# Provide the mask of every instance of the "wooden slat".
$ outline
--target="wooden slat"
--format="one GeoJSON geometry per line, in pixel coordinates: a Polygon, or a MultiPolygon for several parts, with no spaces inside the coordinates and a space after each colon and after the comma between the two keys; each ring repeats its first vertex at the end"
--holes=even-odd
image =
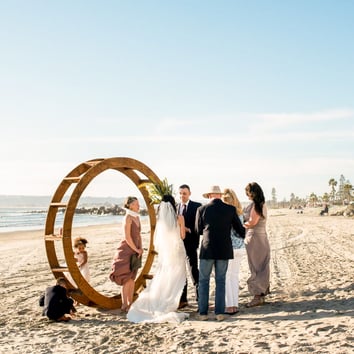
{"type": "Polygon", "coordinates": [[[153,279],[153,275],[149,274],[144,274],[143,277],[145,279],[153,279]]]}
{"type": "Polygon", "coordinates": [[[48,241],[61,241],[63,236],[61,235],[49,234],[51,235],[45,235],[45,240],[48,241]]]}
{"type": "Polygon", "coordinates": [[[102,159],[99,159],[95,160],[85,161],[85,162],[84,164],[89,166],[91,167],[96,165],[102,161],[102,159]]]}
{"type": "Polygon", "coordinates": [[[80,182],[81,178],[82,177],[66,177],[62,180],[67,181],[72,183],[76,183],[80,182]]]}
{"type": "Polygon", "coordinates": [[[152,182],[148,179],[140,179],[139,181],[139,185],[145,183],[150,183],[152,182]]]}
{"type": "Polygon", "coordinates": [[[69,269],[66,267],[56,267],[58,268],[54,268],[50,269],[53,271],[51,272],[58,273],[69,272],[69,269]]]}
{"type": "Polygon", "coordinates": [[[59,202],[52,202],[51,204],[50,202],[50,207],[67,207],[67,203],[59,202]]]}

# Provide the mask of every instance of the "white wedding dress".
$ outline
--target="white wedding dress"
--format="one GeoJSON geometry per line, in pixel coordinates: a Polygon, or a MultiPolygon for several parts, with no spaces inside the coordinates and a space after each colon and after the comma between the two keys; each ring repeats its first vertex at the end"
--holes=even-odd
{"type": "Polygon", "coordinates": [[[177,311],[180,299],[186,280],[186,255],[184,245],[180,235],[180,229],[177,220],[176,214],[171,204],[167,202],[161,202],[159,209],[157,222],[154,237],[154,243],[155,249],[158,253],[156,271],[152,279],[144,290],[140,293],[138,298],[132,305],[127,315],[127,319],[132,322],[151,322],[156,323],[167,322],[178,323],[188,318],[188,314],[177,311]]]}

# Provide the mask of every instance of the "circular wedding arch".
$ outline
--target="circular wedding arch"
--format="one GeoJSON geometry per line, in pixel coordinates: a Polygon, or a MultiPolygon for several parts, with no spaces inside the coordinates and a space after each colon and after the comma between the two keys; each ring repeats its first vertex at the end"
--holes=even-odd
{"type": "MultiPolygon", "coordinates": [[[[154,206],[150,204],[149,194],[144,184],[148,182],[158,184],[162,182],[151,169],[141,162],[132,158],[122,157],[115,157],[111,158],[94,159],[81,163],[65,176],[55,192],[50,203],[47,214],[45,226],[45,244],[48,261],[52,272],[55,278],[64,277],[66,278],[65,273],[69,273],[77,285],[78,289],[72,292],[72,297],[79,302],[88,306],[101,307],[109,309],[121,308],[121,294],[110,297],[100,293],[91,286],[81,274],[74,257],[72,241],[72,227],[74,214],[80,198],[83,192],[92,180],[104,171],[111,169],[122,173],[126,176],[136,185],[143,197],[148,210],[150,225],[150,240],[148,253],[144,264],[135,283],[135,296],[146,286],[146,280],[153,278],[149,273],[156,253],[153,246],[153,237],[156,224],[156,218],[154,206]],[[58,211],[64,209],[65,211],[61,233],[55,233],[55,222],[58,211]],[[66,265],[60,265],[56,251],[56,244],[61,241],[62,249],[64,254],[66,265]],[[70,195],[66,195],[70,187],[72,191],[70,195]]],[[[76,289],[74,285],[67,279],[70,285],[69,289],[76,289]]]]}

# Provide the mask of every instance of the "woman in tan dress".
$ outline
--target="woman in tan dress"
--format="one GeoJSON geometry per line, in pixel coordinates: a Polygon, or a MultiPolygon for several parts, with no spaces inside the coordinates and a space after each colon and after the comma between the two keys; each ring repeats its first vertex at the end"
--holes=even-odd
{"type": "Polygon", "coordinates": [[[269,282],[270,274],[270,247],[266,231],[267,209],[265,204],[265,200],[263,192],[260,186],[257,183],[253,182],[246,185],[246,194],[252,202],[244,210],[244,216],[246,232],[245,243],[251,275],[247,281],[250,294],[255,297],[245,306],[248,307],[258,306],[264,303],[265,296],[270,293],[270,286],[269,282]]]}
{"type": "Polygon", "coordinates": [[[110,279],[119,285],[122,285],[122,311],[127,312],[133,301],[133,297],[135,284],[135,279],[137,275],[137,270],[132,271],[130,268],[130,259],[133,254],[137,254],[140,258],[143,254],[141,235],[141,227],[139,215],[139,207],[140,209],[138,198],[129,196],[125,201],[124,206],[126,209],[126,214],[123,221],[124,238],[120,243],[113,260],[112,271],[110,275],[110,279]]]}

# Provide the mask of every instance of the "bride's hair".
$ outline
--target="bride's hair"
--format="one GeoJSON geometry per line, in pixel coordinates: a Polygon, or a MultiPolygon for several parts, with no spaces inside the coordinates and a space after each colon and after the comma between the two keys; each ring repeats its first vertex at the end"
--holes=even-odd
{"type": "Polygon", "coordinates": [[[177,223],[177,209],[175,200],[173,196],[171,195],[163,195],[162,200],[157,209],[158,219],[163,223],[169,228],[173,228],[176,227],[177,223]]]}
{"type": "Polygon", "coordinates": [[[162,201],[167,202],[169,202],[172,206],[175,212],[177,213],[177,209],[175,200],[173,196],[171,195],[164,195],[163,194],[162,201]]]}

